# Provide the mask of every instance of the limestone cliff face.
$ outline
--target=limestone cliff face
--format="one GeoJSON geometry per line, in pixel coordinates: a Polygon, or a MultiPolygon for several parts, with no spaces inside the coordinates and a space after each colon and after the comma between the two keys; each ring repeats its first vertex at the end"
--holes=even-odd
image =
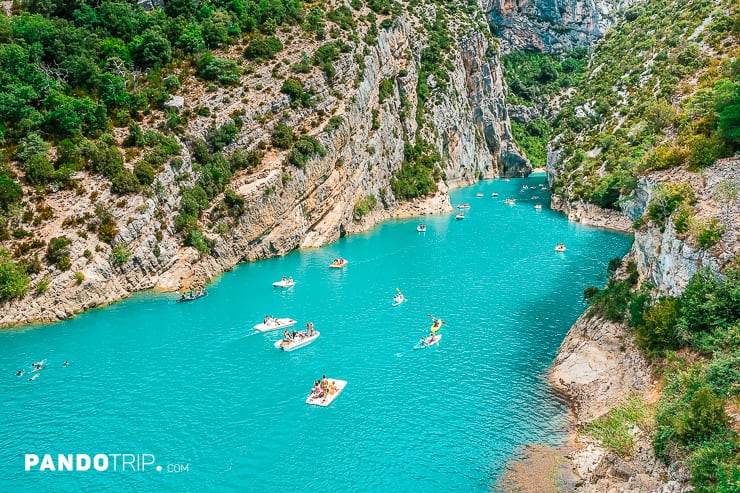
{"type": "MultiPolygon", "coordinates": [[[[65,318],[80,310],[115,301],[137,290],[156,288],[171,290],[203,284],[240,262],[284,254],[298,247],[316,247],[335,241],[343,235],[368,229],[390,216],[450,212],[448,187],[464,186],[482,177],[526,175],[532,169],[513,144],[505,103],[505,87],[497,56],[490,57],[489,37],[470,29],[460,36],[448,59],[453,67],[446,91],[434,91],[425,108],[428,124],[421,136],[441,155],[444,180],[437,195],[409,203],[398,203],[389,185],[392,174],[400,168],[405,142],[413,142],[416,132],[418,61],[426,38],[417,19],[401,15],[391,27],[381,31],[376,45],[364,57],[363,68],[348,55],[335,63],[337,74],[328,85],[320,73],[303,81],[320,102],[317,109],[290,109],[289,97],[279,94],[259,99],[247,97],[247,88],[230,96],[219,92],[198,96],[186,94],[186,105],[210,107],[217,125],[239,109],[243,126],[232,148],[253,148],[259,141],[269,141],[272,126],[280,121],[294,128],[310,128],[313,110],[343,116],[342,124],[328,132],[319,127],[308,131],[320,139],[327,156],[310,160],[303,169],[283,164],[284,152],[268,150],[260,169],[235,175],[229,187],[245,200],[245,213],[234,220],[207,213],[206,236],[213,244],[211,255],[202,255],[192,248],[184,248],[171,220],[177,214],[181,188],[192,184],[197,176],[185,145],[182,166],[175,170],[167,164],[148,197],[132,196],[113,210],[120,232],[114,241],[130,251],[129,259],[117,265],[111,260],[110,247],[80,232],[70,245],[72,269],[64,273],[52,267],[34,278],[48,277],[48,291],[1,305],[0,326],[35,320],[48,321],[65,318]],[[378,198],[378,205],[367,217],[355,218],[354,205],[369,193],[378,198]],[[394,80],[393,93],[380,102],[378,89],[381,80],[394,80]],[[73,272],[82,272],[85,281],[76,281],[73,272]]],[[[117,198],[92,176],[82,174],[81,187],[98,193],[95,200],[66,191],[56,193],[52,207],[60,215],[47,226],[46,236],[56,236],[69,212],[93,211],[96,203],[113,203],[117,198]]],[[[189,132],[203,135],[214,122],[207,118],[191,122],[189,132]]],[[[270,79],[268,73],[254,75],[257,81],[270,79]]],[[[298,60],[298,52],[285,54],[298,60]]]]}
{"type": "Polygon", "coordinates": [[[495,32],[503,39],[503,52],[520,51],[562,52],[569,51],[578,46],[592,46],[617,20],[617,11],[634,1],[628,0],[484,0],[484,9],[489,13],[495,32]]]}

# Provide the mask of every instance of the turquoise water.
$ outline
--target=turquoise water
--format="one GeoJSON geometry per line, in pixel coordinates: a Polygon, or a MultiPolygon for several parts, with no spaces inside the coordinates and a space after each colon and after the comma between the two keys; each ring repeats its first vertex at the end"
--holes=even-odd
{"type": "Polygon", "coordinates": [[[534,202],[549,203],[545,191],[520,189],[544,181],[541,177],[485,182],[453,192],[453,204],[468,202],[472,206],[463,222],[452,215],[426,218],[427,233],[416,233],[417,220],[388,221],[368,233],[347,238],[319,250],[298,251],[284,257],[239,266],[209,285],[209,296],[191,303],[175,303],[175,294],[142,293],[124,301],[51,326],[0,331],[0,445],[0,491],[26,491],[43,488],[59,491],[490,491],[507,460],[522,443],[562,441],[566,410],[551,396],[546,383],[547,370],[568,328],[583,310],[582,290],[590,284],[603,284],[606,262],[627,252],[632,238],[570,223],[559,213],[533,209],[534,202]],[[108,471],[23,471],[25,454],[152,454],[164,470],[112,471],[112,457],[108,471]],[[273,349],[278,332],[253,335],[252,327],[267,314],[313,322],[322,335],[314,344],[288,354],[273,349]],[[323,374],[350,382],[342,394],[326,409],[303,403],[314,380],[323,374]],[[440,345],[416,352],[411,348],[429,328],[429,313],[446,320],[440,345]],[[36,381],[15,377],[15,371],[46,357],[49,365],[36,381]],[[284,275],[293,275],[297,286],[284,291],[270,286],[284,275]],[[410,300],[395,309],[390,305],[397,286],[410,300]],[[350,261],[343,271],[327,268],[337,255],[350,261]],[[552,252],[558,241],[567,244],[567,253],[552,252]],[[504,206],[506,196],[518,197],[517,206],[504,206]]]}

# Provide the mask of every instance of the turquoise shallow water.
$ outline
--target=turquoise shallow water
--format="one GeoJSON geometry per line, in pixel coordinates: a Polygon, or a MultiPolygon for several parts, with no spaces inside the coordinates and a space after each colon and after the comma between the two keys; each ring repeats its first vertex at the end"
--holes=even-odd
{"type": "Polygon", "coordinates": [[[467,219],[456,222],[454,215],[425,218],[427,234],[416,233],[417,220],[386,222],[368,233],[347,238],[320,250],[298,251],[284,257],[239,266],[209,286],[210,296],[191,303],[175,303],[173,294],[142,293],[124,301],[51,326],[0,331],[0,491],[28,491],[41,488],[66,491],[490,491],[507,460],[522,443],[562,441],[566,412],[547,389],[546,372],[568,328],[583,309],[582,290],[590,284],[603,284],[606,262],[628,251],[631,237],[578,226],[546,208],[536,212],[534,202],[548,203],[546,192],[520,188],[545,181],[543,177],[483,182],[452,193],[453,203],[469,202],[467,219]],[[23,471],[25,454],[152,454],[164,470],[85,472],[23,471]],[[313,345],[283,354],[272,347],[278,332],[253,335],[251,327],[268,314],[313,322],[322,335],[313,345]],[[313,380],[324,374],[349,381],[344,391],[328,409],[303,404],[313,380]],[[440,346],[418,351],[411,349],[429,326],[429,313],[447,320],[440,346]],[[47,357],[49,366],[35,381],[15,377],[15,370],[47,357]],[[270,286],[283,275],[293,275],[297,285],[284,291],[270,286]],[[390,304],[398,286],[410,301],[394,309],[390,304]],[[337,255],[350,261],[342,271],[327,267],[337,255]],[[187,465],[186,472],[167,472],[169,464],[187,465]],[[565,253],[552,252],[557,241],[568,245],[565,253]],[[514,208],[503,204],[507,196],[519,198],[514,208]]]}

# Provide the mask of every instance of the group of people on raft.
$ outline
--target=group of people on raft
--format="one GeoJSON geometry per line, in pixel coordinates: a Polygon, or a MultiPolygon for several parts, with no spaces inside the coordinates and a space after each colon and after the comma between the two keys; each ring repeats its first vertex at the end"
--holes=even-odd
{"type": "Polygon", "coordinates": [[[311,321],[306,324],[306,328],[305,332],[302,332],[294,330],[290,333],[286,328],[284,331],[282,340],[285,345],[291,343],[296,339],[300,340],[306,337],[311,337],[315,334],[314,325],[311,321]]]}
{"type": "Polygon", "coordinates": [[[204,289],[199,289],[197,290],[191,291],[187,293],[183,293],[181,297],[178,301],[191,301],[206,295],[208,294],[206,290],[204,289]]]}
{"type": "Polygon", "coordinates": [[[342,265],[346,263],[346,260],[341,257],[334,259],[332,265],[337,266],[342,265]]]}
{"type": "Polygon", "coordinates": [[[330,382],[325,375],[322,375],[322,380],[315,380],[310,396],[315,399],[325,397],[336,392],[336,387],[334,382],[330,382]]]}

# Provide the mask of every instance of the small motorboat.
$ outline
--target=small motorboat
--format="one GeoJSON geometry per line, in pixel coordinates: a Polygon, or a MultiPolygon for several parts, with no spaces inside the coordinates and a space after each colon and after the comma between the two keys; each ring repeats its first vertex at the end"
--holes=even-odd
{"type": "Polygon", "coordinates": [[[491,195],[491,197],[498,197],[499,194],[497,192],[493,192],[491,195]]]}
{"type": "Polygon", "coordinates": [[[188,293],[183,293],[181,297],[176,302],[186,302],[193,301],[201,297],[207,296],[208,292],[205,290],[199,290],[197,291],[192,291],[188,293]]]}
{"type": "Polygon", "coordinates": [[[554,249],[555,252],[565,252],[566,250],[566,248],[564,244],[562,243],[560,243],[556,245],[554,249]]]}
{"type": "Polygon", "coordinates": [[[438,343],[442,339],[442,334],[435,334],[432,336],[424,337],[414,346],[414,350],[424,349],[438,343]]]}
{"type": "Polygon", "coordinates": [[[505,200],[505,204],[511,206],[515,205],[515,199],[512,198],[508,198],[505,200]]]}
{"type": "Polygon", "coordinates": [[[538,188],[535,186],[530,186],[529,188],[532,190],[536,190],[538,188]]]}
{"type": "Polygon", "coordinates": [[[283,351],[289,352],[310,344],[316,340],[320,335],[320,331],[314,331],[312,335],[307,335],[306,333],[300,332],[288,342],[282,339],[275,342],[274,347],[283,351]]]}
{"type": "Polygon", "coordinates": [[[332,264],[330,264],[329,268],[341,268],[345,267],[348,263],[347,259],[339,258],[334,260],[332,264]]]}
{"type": "Polygon", "coordinates": [[[484,196],[484,194],[482,193],[478,193],[477,192],[476,197],[480,198],[484,196]]]}
{"type": "Polygon", "coordinates": [[[455,216],[456,220],[461,220],[465,219],[465,215],[463,211],[462,210],[455,216]]]}
{"type": "Polygon", "coordinates": [[[534,208],[537,210],[542,210],[542,205],[540,204],[535,204],[534,208]]]}
{"type": "Polygon", "coordinates": [[[331,404],[345,388],[347,381],[335,379],[327,379],[329,383],[329,390],[324,395],[320,394],[315,394],[312,389],[305,402],[310,405],[316,405],[325,407],[331,404]]]}
{"type": "Polygon", "coordinates": [[[464,204],[460,204],[456,207],[458,207],[458,209],[469,209],[470,207],[471,206],[467,203],[462,203],[464,204]]]}
{"type": "Polygon", "coordinates": [[[279,281],[272,283],[273,287],[277,287],[284,288],[293,287],[295,283],[292,277],[287,278],[283,276],[283,279],[279,281]]]}
{"type": "Polygon", "coordinates": [[[426,225],[424,224],[419,224],[416,229],[417,229],[418,232],[426,232],[426,225]]]}
{"type": "Polygon", "coordinates": [[[260,332],[265,332],[290,327],[296,324],[296,320],[289,318],[275,318],[267,317],[265,322],[255,325],[254,324],[254,329],[260,332]]]}

